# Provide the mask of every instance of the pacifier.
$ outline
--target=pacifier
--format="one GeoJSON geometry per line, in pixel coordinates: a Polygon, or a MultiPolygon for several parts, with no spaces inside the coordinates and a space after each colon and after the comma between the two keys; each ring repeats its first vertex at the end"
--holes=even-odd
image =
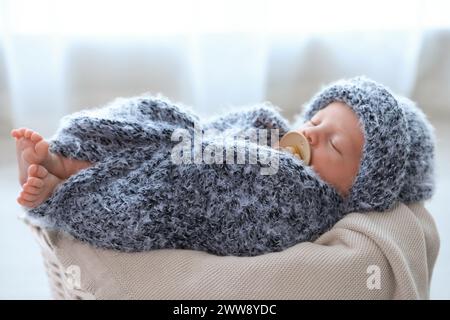
{"type": "Polygon", "coordinates": [[[299,157],[306,165],[309,165],[311,157],[311,151],[310,146],[307,139],[304,135],[299,132],[295,131],[289,131],[282,137],[279,143],[279,147],[291,153],[295,156],[299,157]]]}

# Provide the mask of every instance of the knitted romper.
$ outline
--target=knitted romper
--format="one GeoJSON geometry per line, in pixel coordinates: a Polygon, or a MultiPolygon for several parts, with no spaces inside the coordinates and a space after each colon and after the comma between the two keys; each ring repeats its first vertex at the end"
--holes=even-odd
{"type": "MultiPolygon", "coordinates": [[[[142,251],[165,248],[201,250],[218,255],[252,256],[282,250],[303,241],[312,241],[328,230],[340,219],[352,210],[383,210],[392,206],[404,189],[401,185],[390,188],[397,192],[382,205],[368,201],[354,193],[344,200],[333,187],[323,181],[312,169],[290,154],[244,139],[225,139],[253,129],[277,129],[277,138],[290,130],[287,122],[269,103],[233,112],[209,121],[202,121],[186,107],[174,104],[163,98],[150,96],[129,99],[119,99],[102,108],[77,112],[62,119],[60,127],[50,142],[50,150],[63,156],[93,162],[93,167],[82,170],[59,185],[49,199],[36,208],[29,210],[28,214],[45,227],[64,231],[78,239],[99,247],[127,251],[142,251]],[[223,155],[223,163],[199,161],[174,162],[173,157],[174,148],[181,142],[173,136],[180,128],[193,135],[199,127],[205,135],[195,151],[211,150],[211,146],[234,151],[234,156],[223,155]],[[256,163],[240,163],[236,161],[240,153],[257,159],[256,163]],[[274,174],[261,174],[268,163],[277,164],[274,174]],[[359,208],[354,204],[363,203],[359,208]]],[[[394,183],[405,178],[405,170],[398,176],[398,166],[393,165],[385,174],[394,175],[394,183]]],[[[355,183],[355,190],[360,190],[371,176],[360,172],[355,183]]],[[[361,167],[366,169],[365,162],[372,151],[366,144],[361,167]]],[[[405,158],[412,154],[405,149],[400,155],[405,158]]],[[[413,199],[430,197],[430,191],[413,199]]],[[[385,176],[379,174],[374,178],[385,180],[385,176]]],[[[186,150],[193,150],[195,143],[191,143],[186,150]]],[[[374,198],[381,195],[375,187],[374,198]]],[[[365,138],[370,138],[366,127],[365,138]]]]}

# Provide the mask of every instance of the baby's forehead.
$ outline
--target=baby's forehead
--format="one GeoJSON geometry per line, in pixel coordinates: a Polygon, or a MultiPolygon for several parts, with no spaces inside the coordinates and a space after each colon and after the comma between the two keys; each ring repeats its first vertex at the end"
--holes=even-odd
{"type": "Polygon", "coordinates": [[[343,102],[332,102],[323,108],[317,111],[311,118],[317,117],[324,118],[331,118],[335,122],[343,122],[345,125],[352,124],[358,125],[362,130],[362,123],[360,118],[352,107],[343,102]]]}
{"type": "Polygon", "coordinates": [[[317,115],[322,115],[345,114],[350,114],[356,117],[357,117],[356,113],[354,111],[350,106],[343,102],[339,101],[334,101],[332,102],[331,102],[327,105],[317,111],[313,116],[313,117],[317,115]]]}
{"type": "Polygon", "coordinates": [[[348,141],[345,141],[354,147],[364,144],[364,128],[361,120],[351,107],[342,102],[332,102],[325,107],[319,110],[310,119],[327,120],[327,122],[334,131],[342,133],[348,141]]]}

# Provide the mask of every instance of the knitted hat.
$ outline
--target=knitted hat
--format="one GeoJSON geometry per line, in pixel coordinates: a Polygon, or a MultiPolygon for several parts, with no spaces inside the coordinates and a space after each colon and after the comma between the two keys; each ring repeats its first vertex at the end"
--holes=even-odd
{"type": "Polygon", "coordinates": [[[346,201],[346,212],[374,210],[381,211],[391,208],[397,200],[406,203],[425,200],[431,197],[434,189],[434,137],[432,128],[425,116],[410,100],[396,96],[383,86],[365,77],[356,77],[335,82],[327,86],[314,96],[305,107],[303,114],[303,121],[310,120],[318,111],[334,101],[345,102],[355,113],[359,117],[365,138],[362,157],[359,170],[346,201]]]}

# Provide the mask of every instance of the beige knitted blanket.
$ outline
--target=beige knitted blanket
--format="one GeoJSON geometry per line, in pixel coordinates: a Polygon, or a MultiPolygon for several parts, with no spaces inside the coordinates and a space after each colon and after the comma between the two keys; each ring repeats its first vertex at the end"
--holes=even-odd
{"type": "Polygon", "coordinates": [[[399,204],[392,210],[382,213],[349,214],[313,243],[307,242],[299,244],[280,252],[251,257],[216,256],[203,252],[184,250],[167,249],[138,253],[127,253],[93,248],[64,234],[46,231],[33,226],[39,237],[50,273],[55,297],[110,299],[428,299],[432,272],[439,249],[439,237],[433,219],[421,203],[409,205],[399,204]]]}

